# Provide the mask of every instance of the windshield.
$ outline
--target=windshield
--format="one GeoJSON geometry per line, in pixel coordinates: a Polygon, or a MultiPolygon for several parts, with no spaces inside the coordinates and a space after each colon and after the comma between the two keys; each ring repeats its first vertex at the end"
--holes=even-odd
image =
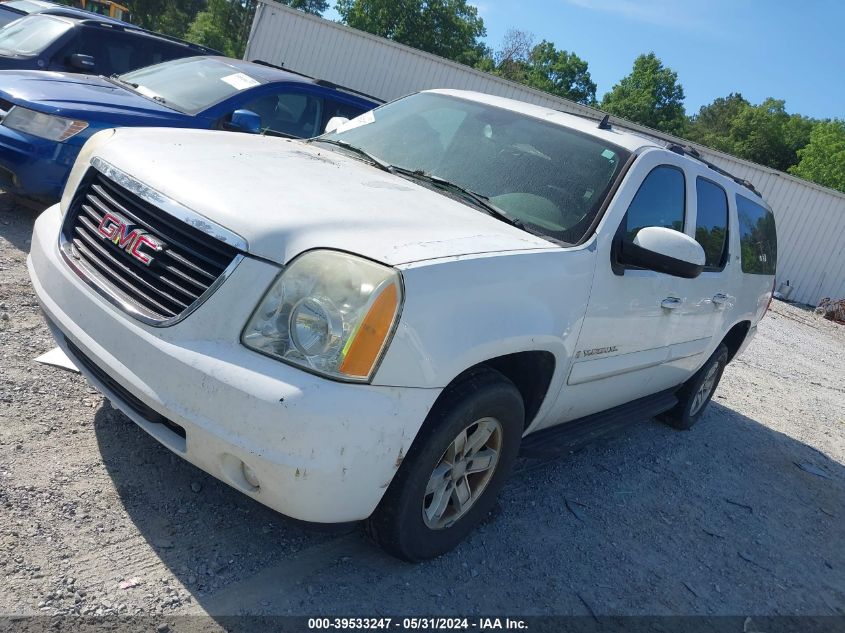
{"type": "Polygon", "coordinates": [[[35,15],[20,19],[0,29],[0,53],[8,55],[34,56],[40,53],[73,27],[71,24],[63,20],[48,16],[35,15]]]}
{"type": "Polygon", "coordinates": [[[583,237],[629,155],[627,151],[593,136],[509,110],[437,93],[419,93],[391,103],[355,119],[340,130],[320,137],[315,140],[343,141],[395,167],[446,180],[483,197],[525,228],[566,243],[576,243],[583,237]]]}
{"type": "Polygon", "coordinates": [[[192,57],[163,63],[127,73],[120,76],[121,81],[137,85],[136,90],[147,97],[163,99],[166,105],[186,113],[195,114],[243,90],[259,85],[261,82],[225,63],[214,59],[198,57],[192,57]]]}

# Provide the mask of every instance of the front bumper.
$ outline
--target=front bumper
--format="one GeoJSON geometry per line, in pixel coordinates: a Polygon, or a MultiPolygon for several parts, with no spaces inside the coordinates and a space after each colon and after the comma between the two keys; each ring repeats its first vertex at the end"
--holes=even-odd
{"type": "Polygon", "coordinates": [[[81,148],[81,142],[63,143],[40,138],[5,127],[0,124],[0,188],[9,192],[29,197],[52,201],[58,200],[69,173],[81,148]]]}
{"type": "Polygon", "coordinates": [[[385,387],[339,383],[315,376],[248,350],[239,343],[239,334],[261,294],[279,271],[273,264],[245,257],[225,283],[193,314],[171,327],[157,328],[139,323],[94,293],[64,262],[57,246],[62,217],[56,205],[44,212],[35,224],[28,266],[35,290],[61,348],[75,357],[83,374],[144,430],[191,463],[285,515],[310,522],[343,522],[367,518],[378,504],[440,390],[385,387]],[[256,474],[260,485],[256,489],[243,477],[242,462],[256,474]],[[161,415],[173,426],[154,421],[161,415]],[[98,371],[86,367],[86,358],[98,371]]]}

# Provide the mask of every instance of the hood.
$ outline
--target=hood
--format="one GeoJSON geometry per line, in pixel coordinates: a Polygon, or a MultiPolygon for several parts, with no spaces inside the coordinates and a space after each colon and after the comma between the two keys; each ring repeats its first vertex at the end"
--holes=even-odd
{"type": "Polygon", "coordinates": [[[392,265],[445,257],[494,252],[558,248],[555,244],[518,229],[458,201],[329,148],[286,139],[225,132],[123,128],[95,150],[95,155],[159,192],[245,238],[250,253],[283,264],[304,251],[316,248],[330,248],[352,252],[392,265]]]}
{"type": "Polygon", "coordinates": [[[90,121],[94,121],[118,125],[128,124],[137,125],[170,125],[190,118],[118,85],[104,78],[89,75],[40,71],[0,71],[0,95],[10,101],[42,112],[90,121]]]}

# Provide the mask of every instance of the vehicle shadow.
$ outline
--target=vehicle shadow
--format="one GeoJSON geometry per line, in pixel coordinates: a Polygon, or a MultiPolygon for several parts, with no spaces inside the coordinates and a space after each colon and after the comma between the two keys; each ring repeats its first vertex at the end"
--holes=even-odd
{"type": "Polygon", "coordinates": [[[36,218],[50,205],[25,202],[20,198],[0,190],[0,236],[16,248],[24,253],[29,252],[33,226],[36,218]]]}
{"type": "Polygon", "coordinates": [[[170,453],[106,402],[95,414],[95,429],[101,455],[129,516],[156,554],[190,592],[198,605],[228,629],[238,624],[228,616],[261,615],[496,614],[510,615],[673,614],[788,614],[845,615],[845,551],[841,547],[845,509],[845,467],[810,447],[714,401],[692,432],[676,432],[654,421],[638,422],[561,458],[543,461],[522,459],[493,516],[454,552],[417,566],[389,558],[366,541],[361,530],[345,527],[345,533],[326,533],[281,517],[170,453]]]}

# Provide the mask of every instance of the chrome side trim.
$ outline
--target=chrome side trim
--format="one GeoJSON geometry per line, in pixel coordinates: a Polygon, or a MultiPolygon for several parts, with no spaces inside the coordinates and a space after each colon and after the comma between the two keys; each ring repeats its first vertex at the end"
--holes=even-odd
{"type": "Polygon", "coordinates": [[[145,313],[132,303],[127,301],[116,293],[98,283],[89,273],[74,253],[72,243],[66,240],[62,229],[59,234],[59,249],[63,258],[70,268],[90,287],[111,304],[140,322],[153,327],[167,327],[175,325],[189,316],[201,306],[219,287],[232,273],[244,258],[244,254],[238,254],[223,272],[197,299],[178,315],[164,320],[156,319],[145,313]]]}
{"type": "Polygon", "coordinates": [[[94,157],[91,161],[91,166],[102,174],[151,204],[202,232],[241,251],[248,252],[248,242],[241,236],[223,227],[167,196],[148,186],[99,157],[94,157]]]}

